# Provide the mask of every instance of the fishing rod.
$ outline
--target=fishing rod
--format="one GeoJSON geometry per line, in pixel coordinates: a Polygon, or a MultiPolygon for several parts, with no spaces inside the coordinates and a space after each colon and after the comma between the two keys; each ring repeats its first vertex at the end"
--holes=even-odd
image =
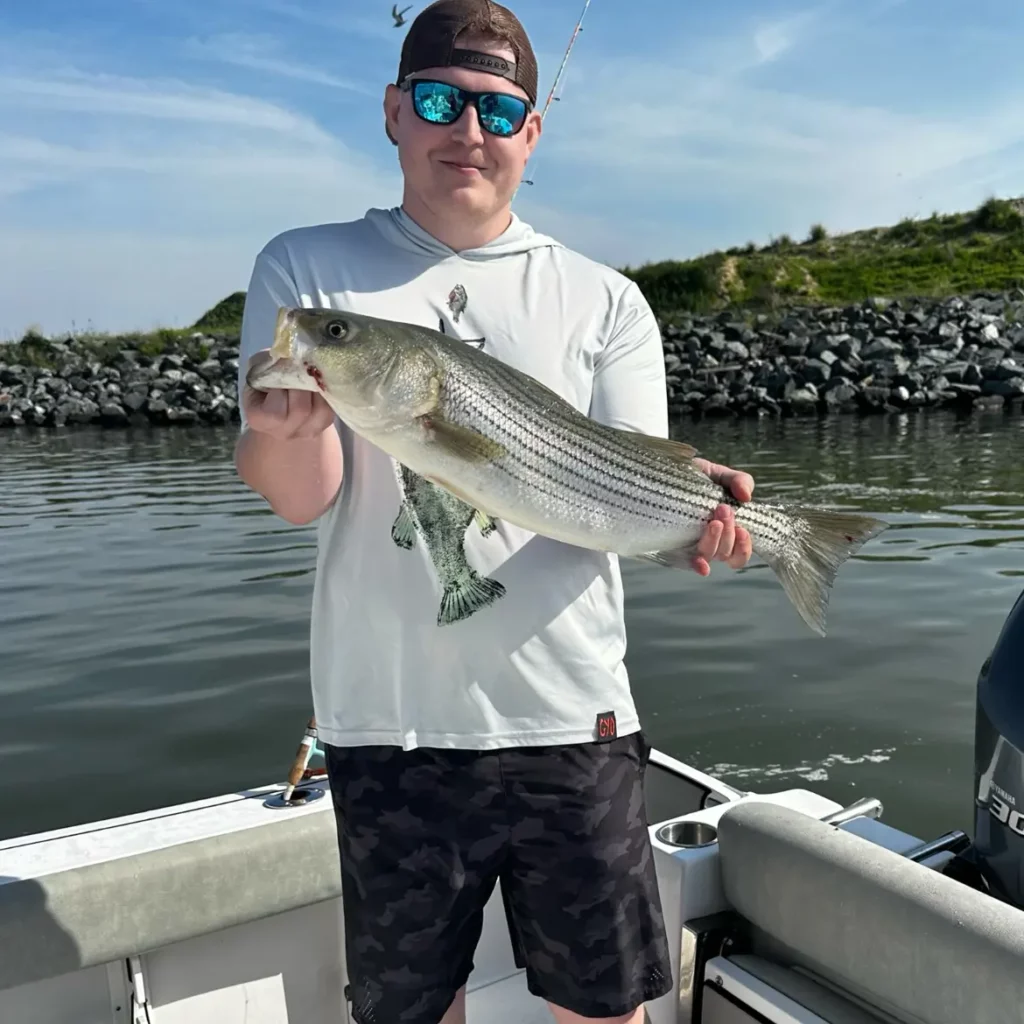
{"type": "MultiPolygon", "coordinates": [[[[542,124],[552,102],[561,99],[555,93],[567,65],[573,47],[582,28],[583,22],[590,4],[591,0],[585,0],[583,8],[576,22],[574,29],[551,87],[541,112],[541,118],[542,124]]],[[[523,178],[521,184],[534,185],[532,180],[523,178]]],[[[518,191],[518,186],[513,196],[513,200],[518,191]]]]}

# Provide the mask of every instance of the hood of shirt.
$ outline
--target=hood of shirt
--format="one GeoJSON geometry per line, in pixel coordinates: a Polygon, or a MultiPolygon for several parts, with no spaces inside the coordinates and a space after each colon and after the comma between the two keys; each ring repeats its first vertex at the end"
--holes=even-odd
{"type": "Polygon", "coordinates": [[[456,251],[440,241],[415,222],[401,207],[397,206],[389,209],[374,208],[367,211],[366,219],[375,226],[385,239],[398,247],[421,256],[438,260],[454,257],[470,261],[485,261],[526,252],[540,248],[563,248],[562,244],[548,236],[537,232],[513,213],[511,223],[501,235],[482,246],[456,251]]]}

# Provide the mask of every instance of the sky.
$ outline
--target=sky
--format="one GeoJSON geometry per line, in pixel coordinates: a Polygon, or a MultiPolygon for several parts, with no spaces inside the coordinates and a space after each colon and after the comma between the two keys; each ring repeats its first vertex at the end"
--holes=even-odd
{"type": "MultiPolygon", "coordinates": [[[[35,0],[0,6],[0,339],[18,338],[30,325],[49,333],[187,326],[225,295],[246,287],[255,254],[275,233],[298,225],[357,218],[368,208],[398,205],[402,186],[395,151],[383,134],[382,94],[395,73],[404,29],[394,29],[386,0],[35,0]]],[[[787,233],[801,239],[816,221],[836,232],[973,207],[989,196],[1024,195],[1024,69],[1015,44],[1024,33],[1024,4],[1002,0],[592,0],[535,155],[513,207],[520,217],[586,255],[617,267],[697,254],[787,233]]],[[[584,0],[522,0],[512,5],[532,37],[547,95],[584,0]]]]}

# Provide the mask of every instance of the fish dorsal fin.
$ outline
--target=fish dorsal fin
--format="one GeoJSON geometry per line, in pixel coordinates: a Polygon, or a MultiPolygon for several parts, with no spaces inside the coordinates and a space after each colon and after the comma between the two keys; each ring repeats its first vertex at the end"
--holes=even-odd
{"type": "Polygon", "coordinates": [[[698,449],[686,443],[633,431],[623,430],[622,433],[628,435],[630,441],[646,448],[653,453],[661,455],[675,461],[686,463],[698,455],[698,449]]]}

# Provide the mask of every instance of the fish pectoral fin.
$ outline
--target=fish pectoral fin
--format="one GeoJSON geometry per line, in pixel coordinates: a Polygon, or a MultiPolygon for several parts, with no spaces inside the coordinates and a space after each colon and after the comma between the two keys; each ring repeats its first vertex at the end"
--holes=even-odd
{"type": "Polygon", "coordinates": [[[482,536],[487,538],[496,528],[496,523],[495,519],[485,512],[478,508],[475,510],[474,521],[476,522],[482,536]]]}
{"type": "Polygon", "coordinates": [[[411,549],[415,541],[416,527],[407,503],[403,500],[398,514],[392,527],[391,534],[393,540],[396,545],[405,549],[411,549]]]}
{"type": "Polygon", "coordinates": [[[698,455],[698,449],[686,443],[633,431],[622,431],[630,435],[631,440],[644,446],[653,452],[662,454],[677,461],[686,463],[698,455]]]}
{"type": "Polygon", "coordinates": [[[451,422],[440,416],[428,414],[420,418],[426,432],[437,445],[448,453],[466,461],[476,463],[493,461],[507,452],[505,447],[498,442],[488,438],[474,430],[451,422]]]}

